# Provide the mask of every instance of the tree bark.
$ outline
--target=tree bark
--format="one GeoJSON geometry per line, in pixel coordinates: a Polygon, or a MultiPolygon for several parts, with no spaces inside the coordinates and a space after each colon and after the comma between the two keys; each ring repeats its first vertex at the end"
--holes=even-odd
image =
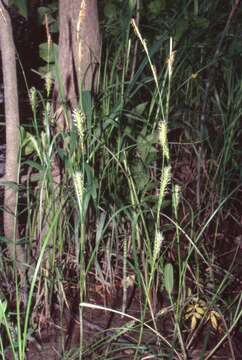
{"type": "MultiPolygon", "coordinates": [[[[63,0],[59,0],[59,27],[60,31],[59,38],[59,65],[61,78],[64,91],[64,99],[63,100],[71,110],[76,107],[80,95],[80,91],[90,91],[95,88],[96,84],[95,79],[96,72],[100,61],[101,44],[98,17],[97,0],[75,0],[69,1],[63,0]]],[[[60,98],[60,84],[57,84],[57,89],[60,98]]]]}
{"type": "Polygon", "coordinates": [[[22,246],[17,244],[18,235],[17,220],[17,195],[18,173],[18,161],[19,141],[20,137],[19,130],[19,109],[18,102],[17,81],[15,52],[15,48],[12,31],[11,19],[7,10],[8,2],[7,0],[0,0],[0,44],[2,63],[5,105],[6,140],[5,176],[4,177],[5,184],[4,197],[4,233],[8,243],[8,251],[10,256],[13,261],[16,261],[16,267],[20,274],[22,285],[24,282],[24,252],[22,246]]]}

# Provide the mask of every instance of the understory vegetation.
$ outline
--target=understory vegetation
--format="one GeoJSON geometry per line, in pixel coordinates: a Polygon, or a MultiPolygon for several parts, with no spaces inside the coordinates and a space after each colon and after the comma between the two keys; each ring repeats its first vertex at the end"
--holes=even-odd
{"type": "MultiPolygon", "coordinates": [[[[9,261],[6,251],[6,239],[1,235],[0,351],[2,359],[24,360],[35,351],[44,352],[44,335],[47,328],[58,334],[58,344],[52,345],[57,350],[48,358],[72,359],[214,359],[220,355],[227,359],[239,359],[241,352],[242,316],[241,270],[242,218],[241,207],[242,199],[241,56],[241,11],[231,2],[220,7],[219,1],[183,1],[180,6],[169,5],[164,1],[152,1],[143,6],[139,16],[133,17],[133,12],[120,1],[109,1],[104,10],[102,57],[96,94],[82,92],[76,109],[68,109],[63,98],[60,113],[53,113],[52,106],[53,74],[61,86],[61,75],[52,56],[47,57],[44,89],[28,88],[31,111],[31,122],[22,121],[19,155],[19,182],[16,188],[18,202],[17,217],[21,244],[25,251],[27,288],[22,290],[16,271],[16,264],[9,261]],[[60,116],[66,120],[64,128],[57,131],[56,124],[60,116]]],[[[49,43],[48,51],[52,51],[53,43],[49,43]]]]}

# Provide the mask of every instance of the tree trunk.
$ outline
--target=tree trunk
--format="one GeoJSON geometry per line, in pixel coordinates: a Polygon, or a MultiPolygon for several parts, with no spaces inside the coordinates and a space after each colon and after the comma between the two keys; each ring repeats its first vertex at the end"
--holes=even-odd
{"type": "MultiPolygon", "coordinates": [[[[64,101],[69,109],[75,108],[78,102],[81,91],[88,91],[95,90],[96,82],[95,77],[100,60],[101,44],[98,17],[97,0],[75,0],[69,1],[63,0],[59,0],[59,27],[60,31],[59,38],[59,64],[62,86],[64,93],[61,100],[64,101]]],[[[60,84],[57,84],[57,90],[60,99],[60,84]]]]}
{"type": "Polygon", "coordinates": [[[2,61],[3,81],[4,86],[5,110],[6,136],[6,150],[5,171],[4,182],[5,180],[4,203],[4,233],[8,243],[8,249],[11,259],[16,262],[16,267],[20,274],[22,285],[24,284],[24,254],[22,246],[16,244],[18,238],[17,217],[17,194],[16,186],[18,183],[18,168],[19,132],[19,113],[18,100],[15,49],[13,38],[11,20],[7,10],[8,2],[7,0],[0,0],[0,45],[2,61]]]}

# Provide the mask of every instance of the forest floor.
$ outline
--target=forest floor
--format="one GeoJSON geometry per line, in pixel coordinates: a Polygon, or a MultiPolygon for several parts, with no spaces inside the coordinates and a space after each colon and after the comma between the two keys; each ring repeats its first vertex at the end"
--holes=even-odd
{"type": "MultiPolygon", "coordinates": [[[[59,300],[50,305],[48,310],[43,307],[42,311],[35,311],[35,321],[37,327],[33,336],[28,343],[28,360],[53,359],[78,359],[78,349],[80,342],[79,297],[78,280],[74,280],[76,276],[75,270],[71,270],[71,260],[69,259],[70,266],[63,284],[65,297],[61,310],[59,300]]],[[[220,213],[216,231],[217,235],[216,249],[212,248],[214,232],[214,226],[212,222],[204,235],[204,245],[207,251],[213,253],[216,269],[213,273],[213,284],[220,284],[226,272],[230,273],[230,285],[223,294],[224,301],[230,299],[231,303],[241,293],[242,287],[242,191],[240,190],[235,198],[226,204],[226,210],[220,213]]],[[[115,353],[115,359],[132,359],[135,352],[132,347],[138,340],[140,331],[117,332],[117,329],[127,326],[127,319],[117,314],[99,309],[84,309],[83,314],[84,345],[85,351],[82,359],[108,359],[109,349],[115,345],[117,349],[115,353]],[[96,355],[92,354],[96,343],[97,345],[96,355]],[[89,346],[93,350],[88,352],[89,346]]],[[[87,302],[92,304],[119,311],[122,311],[122,264],[120,264],[120,274],[117,270],[114,283],[104,285],[96,279],[93,273],[89,275],[87,281],[87,302]]],[[[175,181],[183,186],[183,195],[188,201],[191,206],[196,207],[196,192],[197,164],[190,149],[184,147],[173,157],[173,174],[175,181]]],[[[192,333],[188,325],[183,335],[187,343],[193,344],[187,349],[188,359],[195,360],[199,359],[204,347],[204,338],[207,337],[207,344],[205,355],[209,353],[224,336],[227,329],[215,331],[211,324],[207,323],[192,333]]],[[[212,357],[212,359],[242,359],[242,321],[241,319],[212,357]]],[[[200,216],[201,225],[213,210],[212,205],[216,200],[216,184],[208,183],[206,179],[206,167],[202,167],[202,183],[208,187],[199,193],[204,195],[200,200],[203,205],[207,201],[206,212],[200,216]]],[[[129,315],[139,319],[141,305],[144,300],[135,285],[131,284],[128,290],[126,312],[129,315]]],[[[152,353],[152,348],[156,352],[159,346],[156,336],[149,331],[145,330],[141,342],[149,346],[150,354],[144,350],[142,359],[156,359],[152,353]]],[[[166,316],[157,319],[157,330],[165,337],[170,338],[171,319],[168,311],[166,316]]],[[[169,308],[169,300],[164,292],[154,296],[154,307],[157,314],[163,309],[169,308]]],[[[201,275],[200,284],[201,292],[209,291],[208,274],[208,269],[204,266],[200,271],[201,275]]],[[[189,209],[183,206],[179,214],[185,221],[189,213],[189,209]]],[[[170,259],[174,262],[176,254],[171,252],[170,259]]],[[[192,279],[188,280],[188,286],[193,286],[192,279]]],[[[184,240],[184,253],[186,248],[184,240]]]]}

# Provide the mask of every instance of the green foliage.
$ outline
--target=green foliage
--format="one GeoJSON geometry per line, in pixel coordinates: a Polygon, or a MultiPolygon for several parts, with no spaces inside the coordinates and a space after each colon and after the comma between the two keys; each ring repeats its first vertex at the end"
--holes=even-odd
{"type": "MultiPolygon", "coordinates": [[[[38,68],[41,76],[44,77],[49,76],[53,80],[55,80],[55,62],[58,57],[58,46],[52,39],[48,41],[39,45],[39,57],[47,64],[38,68]]],[[[52,37],[59,32],[58,15],[58,3],[55,1],[45,6],[38,6],[38,20],[40,24],[46,28],[46,24],[48,26],[48,30],[52,37]]]]}
{"type": "Polygon", "coordinates": [[[28,11],[27,0],[11,0],[10,3],[10,5],[14,5],[17,9],[18,10],[20,15],[26,18],[27,18],[28,14],[28,11]]]}
{"type": "Polygon", "coordinates": [[[153,17],[158,17],[160,14],[162,10],[163,12],[166,8],[166,0],[154,0],[147,3],[147,7],[150,15],[153,17]]]}
{"type": "Polygon", "coordinates": [[[174,286],[174,278],[173,265],[171,263],[167,263],[164,268],[164,284],[165,288],[169,295],[170,296],[171,296],[174,286]]]}
{"type": "MultiPolygon", "coordinates": [[[[115,329],[111,336],[102,335],[101,341],[92,338],[87,349],[79,340],[77,353],[89,358],[95,356],[108,358],[121,349],[117,338],[132,330],[132,344],[125,341],[127,348],[136,359],[147,356],[158,358],[186,358],[198,339],[188,331],[198,322],[207,327],[205,311],[209,310],[211,324],[218,307],[223,314],[226,327],[223,331],[221,343],[235,330],[241,316],[241,294],[236,294],[231,301],[227,294],[237,276],[236,272],[238,248],[233,247],[232,238],[222,239],[227,219],[239,229],[239,217],[230,203],[237,195],[241,180],[241,62],[240,23],[231,22],[230,31],[224,31],[230,8],[228,4],[221,8],[218,1],[210,2],[159,1],[141,2],[139,38],[130,26],[130,19],[136,15],[136,1],[105,1],[103,54],[97,98],[93,98],[90,92],[82,94],[77,110],[84,120],[79,123],[63,108],[68,123],[65,130],[57,132],[45,93],[34,92],[32,127],[22,126],[21,131],[21,187],[17,188],[24,199],[25,224],[21,228],[25,244],[30,290],[25,314],[18,312],[18,324],[24,323],[24,333],[19,325],[20,360],[24,359],[28,336],[35,325],[33,318],[38,312],[36,304],[43,302],[47,314],[52,300],[58,303],[61,312],[69,301],[67,287],[71,285],[71,292],[85,307],[89,290],[104,288],[104,294],[120,291],[122,311],[89,303],[91,309],[110,311],[122,317],[123,325],[114,324],[115,329]],[[127,295],[136,289],[139,313],[136,319],[129,314],[127,295]],[[221,259],[226,253],[226,243],[231,240],[227,253],[231,253],[231,245],[235,254],[225,271],[221,259]],[[193,305],[189,315],[194,324],[186,325],[187,306],[191,301],[193,305]],[[161,334],[159,325],[168,320],[170,330],[161,334]],[[206,304],[202,314],[197,300],[203,297],[206,304]],[[164,124],[166,128],[161,142],[159,131],[164,124]],[[193,288],[192,297],[187,288],[187,282],[193,288]],[[211,86],[206,98],[207,78],[211,86]],[[217,56],[217,44],[222,38],[221,47],[217,56]],[[168,301],[171,306],[159,308],[168,301]],[[146,338],[153,340],[147,344],[146,338]]],[[[39,45],[40,56],[47,64],[45,71],[51,67],[61,79],[56,60],[58,50],[56,44],[50,49],[46,43],[39,45]]],[[[41,23],[47,13],[52,32],[56,31],[56,5],[39,8],[41,23]]],[[[0,310],[0,322],[6,313],[7,304],[3,301],[0,310]]],[[[80,312],[80,334],[84,323],[80,312]]],[[[208,356],[212,355],[213,349],[208,348],[208,356]]],[[[212,331],[220,331],[217,325],[212,331]]]]}
{"type": "Polygon", "coordinates": [[[43,78],[47,76],[48,76],[49,73],[53,81],[55,78],[55,62],[58,57],[58,45],[52,42],[50,43],[46,42],[39,45],[39,54],[40,58],[46,62],[46,65],[39,67],[39,70],[40,74],[43,78]]]}
{"type": "Polygon", "coordinates": [[[55,62],[55,60],[58,55],[58,45],[54,44],[50,47],[49,47],[47,42],[39,45],[39,54],[40,58],[49,64],[54,64],[55,62]]]}
{"type": "Polygon", "coordinates": [[[131,170],[134,175],[134,180],[136,184],[138,192],[143,190],[150,180],[150,178],[147,167],[144,164],[141,160],[137,159],[134,163],[131,168],[131,170]]]}
{"type": "Polygon", "coordinates": [[[147,130],[145,126],[139,135],[138,134],[137,141],[137,149],[140,156],[144,164],[149,165],[154,162],[157,157],[157,151],[155,147],[158,141],[156,134],[156,133],[147,134],[147,130]]]}
{"type": "Polygon", "coordinates": [[[0,298],[0,326],[4,321],[5,315],[7,308],[7,304],[6,300],[2,301],[0,298]]]}
{"type": "Polygon", "coordinates": [[[113,2],[109,1],[109,3],[108,1],[104,8],[104,15],[110,20],[114,18],[117,18],[118,14],[117,11],[117,7],[113,2]]]}
{"type": "Polygon", "coordinates": [[[104,36],[110,40],[113,41],[114,38],[116,38],[116,41],[121,42],[126,41],[127,32],[129,31],[129,24],[134,12],[136,0],[127,0],[123,1],[117,0],[106,0],[104,6],[104,18],[105,16],[104,27],[105,31],[104,36]]]}
{"type": "Polygon", "coordinates": [[[53,2],[45,6],[39,6],[38,9],[39,21],[44,27],[46,24],[46,19],[47,19],[49,30],[51,34],[56,33],[58,33],[59,29],[58,20],[58,2],[56,1],[53,2]]]}

